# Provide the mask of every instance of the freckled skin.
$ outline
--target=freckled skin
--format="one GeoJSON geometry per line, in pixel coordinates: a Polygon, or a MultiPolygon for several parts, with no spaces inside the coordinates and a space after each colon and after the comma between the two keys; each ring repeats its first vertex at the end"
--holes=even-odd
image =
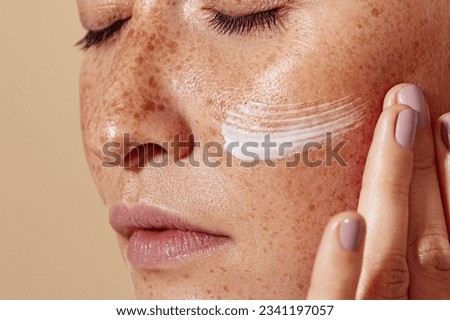
{"type": "MultiPolygon", "coordinates": [[[[324,226],[331,216],[341,211],[356,208],[366,156],[384,95],[392,85],[402,82],[416,83],[425,90],[434,122],[442,112],[450,111],[449,70],[449,10],[447,1],[353,1],[292,1],[283,29],[243,35],[219,35],[207,25],[208,20],[200,7],[209,1],[137,1],[118,1],[120,9],[112,10],[114,17],[133,15],[123,29],[105,44],[87,50],[81,73],[81,120],[86,157],[100,195],[108,208],[116,204],[135,205],[144,204],[174,209],[184,219],[230,236],[234,243],[231,247],[211,255],[198,257],[184,263],[156,270],[130,270],[137,297],[143,299],[248,299],[302,299],[306,296],[313,261],[324,226]],[[225,112],[244,100],[283,103],[339,98],[354,93],[371,103],[366,107],[364,125],[344,136],[348,143],[340,154],[349,166],[284,168],[285,160],[278,161],[276,169],[261,164],[255,168],[242,168],[234,158],[232,168],[184,167],[146,168],[142,170],[101,167],[103,143],[120,140],[124,133],[131,133],[132,140],[162,144],[179,132],[183,141],[192,133],[201,144],[211,141],[224,142],[220,131],[225,112]]],[[[85,26],[100,24],[113,19],[97,8],[109,3],[114,8],[114,1],[79,0],[80,15],[85,26]]],[[[119,246],[126,257],[127,240],[119,236],[119,246]]],[[[229,1],[213,1],[217,9],[224,5],[230,10],[229,1]]],[[[247,0],[234,7],[251,7],[252,1],[247,0]]],[[[202,160],[201,151],[193,149],[195,159],[202,160]]],[[[323,151],[310,154],[323,159],[323,151]]]]}

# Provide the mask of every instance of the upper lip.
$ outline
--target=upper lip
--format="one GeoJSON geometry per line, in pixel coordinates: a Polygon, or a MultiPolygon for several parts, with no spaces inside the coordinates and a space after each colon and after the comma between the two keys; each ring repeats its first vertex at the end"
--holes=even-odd
{"type": "Polygon", "coordinates": [[[112,207],[110,211],[109,220],[112,227],[116,232],[128,238],[137,230],[165,231],[166,230],[179,230],[189,232],[194,232],[205,233],[220,236],[224,236],[224,235],[211,232],[200,226],[196,226],[160,209],[152,207],[144,206],[127,207],[122,205],[112,207]]]}

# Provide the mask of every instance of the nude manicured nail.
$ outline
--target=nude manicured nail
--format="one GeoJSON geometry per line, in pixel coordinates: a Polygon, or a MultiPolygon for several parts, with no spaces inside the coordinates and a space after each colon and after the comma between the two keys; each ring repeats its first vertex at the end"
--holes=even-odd
{"type": "Polygon", "coordinates": [[[397,99],[398,103],[410,106],[419,113],[419,118],[418,127],[423,128],[427,127],[429,123],[429,117],[427,105],[423,92],[418,86],[414,85],[408,85],[399,91],[397,95],[397,99]]]}
{"type": "Polygon", "coordinates": [[[342,248],[348,251],[357,251],[361,245],[362,235],[362,224],[360,219],[354,218],[348,218],[343,220],[340,224],[339,231],[339,238],[340,244],[342,248]]]}
{"type": "Polygon", "coordinates": [[[441,130],[442,136],[443,141],[449,151],[450,151],[450,114],[446,116],[445,116],[442,121],[442,126],[441,130]]]}
{"type": "Polygon", "coordinates": [[[405,109],[399,113],[397,120],[395,131],[395,138],[398,144],[403,147],[409,149],[413,147],[415,140],[418,122],[419,120],[419,116],[418,112],[412,109],[405,109]]]}

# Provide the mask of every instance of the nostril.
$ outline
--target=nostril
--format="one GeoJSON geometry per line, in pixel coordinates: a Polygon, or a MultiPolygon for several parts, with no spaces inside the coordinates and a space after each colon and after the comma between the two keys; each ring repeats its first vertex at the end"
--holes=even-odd
{"type": "Polygon", "coordinates": [[[168,153],[167,150],[160,145],[155,143],[148,143],[146,144],[142,144],[136,147],[129,151],[127,155],[125,156],[123,166],[126,168],[137,169],[145,167],[146,164],[151,161],[156,161],[157,159],[165,157],[168,153]]]}

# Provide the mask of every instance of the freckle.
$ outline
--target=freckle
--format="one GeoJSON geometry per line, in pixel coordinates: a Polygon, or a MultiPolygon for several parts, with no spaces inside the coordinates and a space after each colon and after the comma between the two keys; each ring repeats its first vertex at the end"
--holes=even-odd
{"type": "Polygon", "coordinates": [[[149,102],[147,103],[143,105],[142,104],[142,109],[144,112],[148,112],[155,111],[155,106],[153,102],[149,102]]]}
{"type": "Polygon", "coordinates": [[[214,274],[215,273],[213,269],[211,269],[208,271],[212,274],[214,274]]]}
{"type": "Polygon", "coordinates": [[[151,87],[155,87],[156,85],[155,79],[154,76],[150,76],[149,80],[148,81],[149,86],[151,87]]]}
{"type": "Polygon", "coordinates": [[[211,292],[211,290],[207,289],[206,291],[209,295],[211,292]]]}
{"type": "Polygon", "coordinates": [[[148,43],[146,47],[147,51],[153,51],[155,48],[153,44],[152,43],[148,43]]]}
{"type": "Polygon", "coordinates": [[[224,291],[229,292],[229,288],[228,287],[224,285],[223,287],[224,291]]]}
{"type": "Polygon", "coordinates": [[[191,277],[190,276],[189,274],[182,274],[183,278],[187,279],[191,277]]]}
{"type": "Polygon", "coordinates": [[[218,267],[220,268],[222,272],[226,273],[228,271],[224,268],[222,267],[218,267]]]}
{"type": "Polygon", "coordinates": [[[160,113],[161,112],[165,110],[165,106],[161,104],[160,103],[157,107],[157,109],[160,113]]]}
{"type": "Polygon", "coordinates": [[[377,17],[380,15],[380,10],[376,8],[372,8],[371,13],[372,16],[377,17]]]}
{"type": "Polygon", "coordinates": [[[314,203],[310,203],[309,205],[309,209],[310,211],[314,211],[316,207],[314,203]]]}
{"type": "Polygon", "coordinates": [[[136,63],[141,64],[143,63],[144,59],[145,58],[141,55],[139,55],[136,59],[136,63]]]}
{"type": "Polygon", "coordinates": [[[169,48],[172,54],[174,54],[178,52],[178,44],[176,42],[172,41],[170,41],[168,45],[169,48]]]}
{"type": "Polygon", "coordinates": [[[107,142],[106,137],[102,136],[100,138],[99,136],[99,141],[100,145],[102,145],[106,143],[107,142]]]}

